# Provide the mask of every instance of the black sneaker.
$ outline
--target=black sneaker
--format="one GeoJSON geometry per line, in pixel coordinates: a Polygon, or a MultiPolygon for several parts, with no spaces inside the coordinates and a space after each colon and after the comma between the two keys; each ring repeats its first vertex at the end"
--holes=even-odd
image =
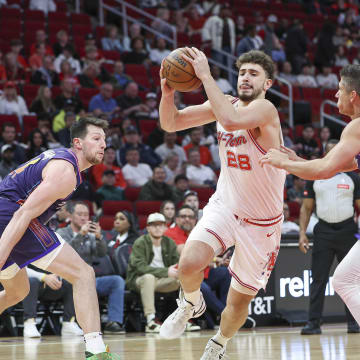
{"type": "Polygon", "coordinates": [[[311,335],[320,334],[322,333],[319,322],[317,321],[308,321],[308,322],[305,326],[301,331],[301,335],[311,335]]]}
{"type": "Polygon", "coordinates": [[[105,326],[104,330],[104,334],[125,334],[125,329],[123,325],[113,321],[114,322],[108,322],[105,326]]]}
{"type": "Polygon", "coordinates": [[[348,323],[347,329],[347,333],[360,333],[360,328],[358,324],[356,323],[358,322],[351,322],[353,323],[348,323]]]}

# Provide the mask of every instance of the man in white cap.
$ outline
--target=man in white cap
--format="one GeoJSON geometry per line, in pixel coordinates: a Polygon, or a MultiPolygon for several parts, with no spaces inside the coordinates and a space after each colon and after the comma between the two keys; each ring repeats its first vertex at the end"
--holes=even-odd
{"type": "Polygon", "coordinates": [[[179,258],[176,245],[173,240],[163,235],[167,227],[164,215],[157,213],[153,213],[148,216],[147,223],[147,228],[148,234],[140,236],[134,243],[129,261],[126,284],[129,289],[140,293],[142,301],[144,313],[146,317],[147,323],[145,331],[149,333],[159,333],[160,326],[155,319],[155,292],[161,292],[165,293],[178,290],[179,286],[177,265],[179,258]]]}

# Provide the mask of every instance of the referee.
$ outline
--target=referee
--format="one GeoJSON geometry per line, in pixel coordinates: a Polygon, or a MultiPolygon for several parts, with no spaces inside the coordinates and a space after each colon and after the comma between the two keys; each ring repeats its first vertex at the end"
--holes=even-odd
{"type": "MultiPolygon", "coordinates": [[[[330,269],[336,255],[338,263],[344,258],[356,241],[357,225],[354,220],[354,203],[360,208],[360,178],[355,172],[343,172],[325,180],[307,181],[304,193],[304,199],[301,207],[299,223],[300,227],[299,248],[305,255],[309,247],[309,241],[306,235],[306,230],[312,213],[315,207],[319,221],[314,228],[314,239],[311,270],[313,280],[310,287],[310,301],[308,321],[300,334],[305,335],[321,334],[320,322],[322,315],[326,286],[328,281],[330,269]]],[[[360,333],[359,325],[345,306],[348,326],[348,333],[360,333]]],[[[326,146],[326,154],[338,143],[338,140],[330,140],[326,146]]]]}

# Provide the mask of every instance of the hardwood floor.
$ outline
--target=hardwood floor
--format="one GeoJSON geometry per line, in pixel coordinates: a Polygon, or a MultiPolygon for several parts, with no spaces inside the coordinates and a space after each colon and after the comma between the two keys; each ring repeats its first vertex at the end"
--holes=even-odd
{"type": "MultiPolygon", "coordinates": [[[[281,327],[271,328],[258,328],[254,330],[241,330],[228,345],[227,354],[230,360],[240,359],[253,360],[354,360],[360,358],[360,334],[347,334],[345,324],[337,324],[324,326],[322,335],[310,336],[303,336],[299,334],[300,328],[281,327]]],[[[168,341],[161,339],[157,335],[133,334],[114,336],[105,336],[105,341],[110,347],[112,352],[118,352],[124,360],[199,360],[208,340],[214,333],[209,331],[194,333],[188,333],[179,339],[168,341]]],[[[69,359],[74,360],[84,359],[84,345],[82,337],[72,338],[64,338],[52,336],[48,336],[41,339],[0,338],[0,360],[48,360],[69,359]]]]}

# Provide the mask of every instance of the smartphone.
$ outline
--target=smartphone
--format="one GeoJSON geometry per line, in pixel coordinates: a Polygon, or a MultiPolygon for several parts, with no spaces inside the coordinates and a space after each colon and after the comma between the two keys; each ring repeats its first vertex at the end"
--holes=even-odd
{"type": "Polygon", "coordinates": [[[94,223],[98,223],[99,221],[99,216],[97,215],[93,215],[91,218],[91,222],[94,223]]]}

